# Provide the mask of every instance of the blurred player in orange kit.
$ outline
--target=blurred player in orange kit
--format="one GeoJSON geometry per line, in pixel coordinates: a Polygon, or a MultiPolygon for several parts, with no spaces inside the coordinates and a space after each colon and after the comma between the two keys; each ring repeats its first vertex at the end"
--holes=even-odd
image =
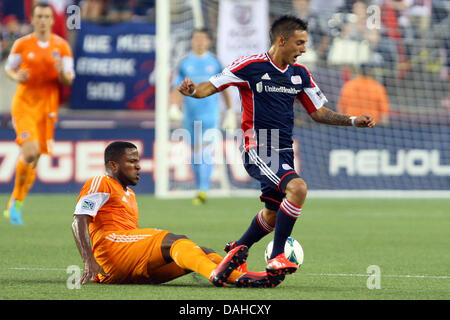
{"type": "Polygon", "coordinates": [[[15,41],[5,66],[5,71],[9,78],[18,83],[17,89],[13,98],[11,114],[17,142],[21,149],[21,153],[16,168],[16,175],[13,191],[4,214],[12,224],[19,225],[23,224],[21,216],[24,199],[34,183],[36,166],[41,154],[52,154],[52,146],[54,135],[54,125],[57,119],[59,103],[59,84],[71,85],[74,77],[73,58],[69,44],[63,39],[51,32],[54,21],[51,7],[46,4],[36,4],[33,8],[31,22],[34,28],[32,33],[15,41]]]}
{"type": "Polygon", "coordinates": [[[164,230],[153,228],[138,228],[139,214],[135,194],[128,186],[138,184],[140,168],[138,150],[134,144],[117,140],[106,147],[104,155],[106,174],[102,176],[97,176],[87,181],[81,190],[75,210],[72,226],[73,235],[84,264],[84,271],[79,283],[84,284],[91,280],[102,283],[130,283],[153,284],[164,283],[193,271],[202,275],[216,286],[221,287],[230,282],[239,287],[274,287],[283,281],[284,276],[273,276],[265,272],[242,272],[235,270],[246,261],[248,248],[244,245],[235,247],[223,258],[212,250],[201,247],[183,235],[176,235],[164,230]]]}

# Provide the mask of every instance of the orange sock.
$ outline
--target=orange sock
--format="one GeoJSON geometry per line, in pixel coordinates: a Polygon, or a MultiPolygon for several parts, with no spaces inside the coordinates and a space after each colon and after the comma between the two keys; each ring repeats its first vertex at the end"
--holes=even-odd
{"type": "Polygon", "coordinates": [[[180,239],[174,242],[170,250],[170,255],[176,264],[182,268],[194,271],[202,275],[208,279],[212,271],[216,268],[217,264],[210,260],[204,251],[195,243],[188,239],[180,239]]]}
{"type": "Polygon", "coordinates": [[[36,175],[35,168],[31,165],[26,164],[23,160],[19,159],[16,166],[16,173],[14,187],[10,201],[11,203],[12,199],[14,199],[19,201],[23,201],[25,197],[31,188],[35,180],[36,175]]]}
{"type": "MultiPolygon", "coordinates": [[[[218,264],[224,259],[220,255],[214,252],[213,253],[209,253],[207,256],[210,260],[217,264],[218,264]]],[[[234,283],[236,279],[237,279],[243,274],[235,269],[230,275],[228,279],[227,280],[228,283],[234,283]]]]}

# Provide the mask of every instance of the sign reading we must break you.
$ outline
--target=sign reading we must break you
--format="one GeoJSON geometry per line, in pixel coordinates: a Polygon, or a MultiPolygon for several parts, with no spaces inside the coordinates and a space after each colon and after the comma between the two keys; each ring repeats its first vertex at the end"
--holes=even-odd
{"type": "Polygon", "coordinates": [[[130,22],[113,25],[104,25],[82,22],[77,34],[77,38],[75,50],[75,65],[76,77],[72,86],[71,105],[72,109],[110,109],[121,110],[125,109],[142,110],[154,109],[154,83],[150,81],[155,62],[155,25],[151,23],[130,22]]]}

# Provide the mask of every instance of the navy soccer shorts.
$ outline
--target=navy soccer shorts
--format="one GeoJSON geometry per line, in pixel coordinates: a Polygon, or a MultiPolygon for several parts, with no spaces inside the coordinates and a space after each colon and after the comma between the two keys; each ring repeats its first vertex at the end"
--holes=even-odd
{"type": "Polygon", "coordinates": [[[294,153],[292,149],[277,151],[274,149],[269,149],[265,150],[261,148],[254,148],[243,153],[244,166],[249,175],[260,182],[261,186],[261,201],[265,203],[266,208],[272,210],[277,210],[285,196],[285,190],[288,182],[295,178],[299,178],[299,176],[294,169],[294,153]]]}

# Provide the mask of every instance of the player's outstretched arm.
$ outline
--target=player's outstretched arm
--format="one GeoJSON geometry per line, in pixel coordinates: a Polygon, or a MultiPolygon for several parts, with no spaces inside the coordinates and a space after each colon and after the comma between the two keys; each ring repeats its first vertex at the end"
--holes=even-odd
{"type": "Polygon", "coordinates": [[[185,78],[185,79],[180,85],[177,90],[184,95],[196,98],[203,98],[211,95],[218,92],[217,88],[210,82],[209,81],[203,82],[197,85],[194,84],[189,78],[185,78]]]}
{"type": "Polygon", "coordinates": [[[97,275],[99,273],[107,277],[109,276],[97,262],[92,252],[92,247],[89,234],[89,230],[88,225],[92,218],[88,215],[75,215],[72,225],[72,230],[75,241],[81,256],[84,263],[84,269],[80,284],[86,284],[89,280],[93,280],[97,275]]]}
{"type": "Polygon", "coordinates": [[[344,126],[348,126],[363,127],[361,128],[367,127],[371,128],[375,126],[376,123],[372,116],[368,114],[353,117],[343,114],[335,112],[323,106],[317,110],[311,113],[310,116],[317,122],[331,125],[344,126]]]}

